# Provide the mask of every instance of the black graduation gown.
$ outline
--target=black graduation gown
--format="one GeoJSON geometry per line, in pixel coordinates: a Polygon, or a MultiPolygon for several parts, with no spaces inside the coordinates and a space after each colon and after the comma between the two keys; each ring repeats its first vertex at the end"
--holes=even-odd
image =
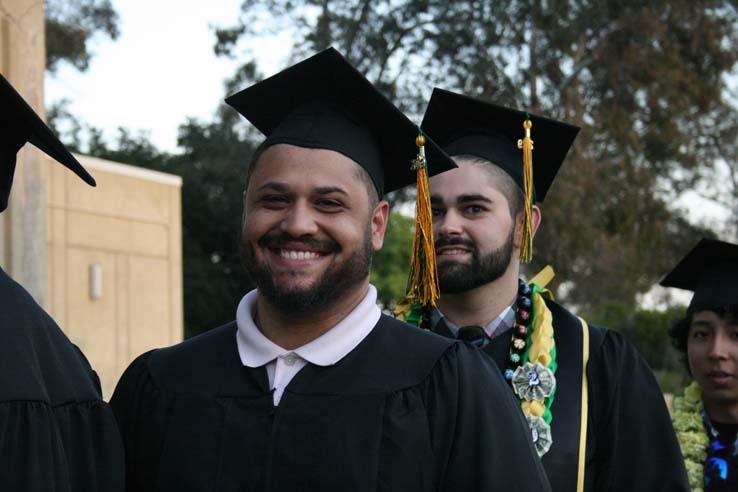
{"type": "Polygon", "coordinates": [[[543,470],[533,450],[522,415],[493,364],[472,347],[425,332],[383,315],[373,331],[349,354],[333,366],[323,367],[307,364],[288,385],[275,408],[265,368],[243,367],[238,354],[234,322],[169,348],[146,353],[133,362],[120,381],[111,401],[125,440],[128,491],[318,491],[322,492],[401,491],[550,491],[543,470]]]}
{"type": "MultiPolygon", "coordinates": [[[[588,426],[586,446],[585,491],[688,491],[689,487],[681,453],[660,388],[646,362],[623,335],[601,327],[589,325],[589,360],[587,368],[588,390],[588,426]]],[[[582,331],[579,319],[557,303],[546,300],[552,315],[557,354],[556,393],[551,407],[553,444],[542,460],[553,492],[576,491],[581,407],[582,331]]],[[[502,371],[506,368],[510,336],[504,333],[494,339],[482,349],[493,358],[502,371]]],[[[442,325],[435,327],[440,334],[451,336],[447,328],[442,325]]]]}
{"type": "Polygon", "coordinates": [[[120,491],[124,489],[124,457],[122,444],[111,408],[102,400],[99,380],[82,353],[69,340],[55,323],[21,286],[0,269],[0,490],[17,492],[120,491]]]}

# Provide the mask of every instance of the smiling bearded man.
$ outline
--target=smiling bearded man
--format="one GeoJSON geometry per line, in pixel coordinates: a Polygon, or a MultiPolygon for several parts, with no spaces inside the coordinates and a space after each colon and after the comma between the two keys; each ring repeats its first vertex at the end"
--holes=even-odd
{"type": "Polygon", "coordinates": [[[398,313],[441,335],[471,341],[495,361],[509,383],[507,392],[516,396],[529,424],[537,450],[554,491],[687,491],[686,476],[663,396],[653,374],[632,345],[619,333],[588,324],[557,303],[536,278],[529,283],[520,278],[521,264],[530,260],[534,235],[541,221],[540,204],[548,191],[579,130],[571,125],[435,88],[421,126],[459,164],[457,168],[430,178],[430,196],[441,297],[433,309],[404,304],[398,313]]]}
{"type": "MultiPolygon", "coordinates": [[[[241,256],[245,269],[259,288],[260,293],[282,312],[295,314],[318,310],[326,306],[331,306],[354,287],[365,282],[369,275],[373,251],[371,213],[378,203],[377,194],[364,170],[355,170],[367,184],[367,192],[370,199],[366,207],[366,226],[359,242],[353,246],[345,245],[325,231],[312,235],[298,230],[296,238],[286,227],[268,231],[258,237],[245,228],[253,222],[245,213],[241,239],[241,256]],[[325,269],[310,281],[311,275],[305,268],[308,264],[329,257],[336,257],[326,265],[325,269]],[[269,252],[280,256],[288,269],[281,271],[258,252],[269,252]]],[[[297,150],[281,144],[257,156],[263,161],[260,165],[265,166],[273,172],[279,164],[273,160],[286,158],[297,150]]],[[[332,152],[320,149],[309,149],[310,157],[327,163],[328,177],[335,175],[336,168],[345,164],[338,161],[349,159],[332,152]]],[[[252,210],[244,194],[244,205],[246,213],[252,210]]],[[[302,170],[298,169],[298,180],[304,181],[302,170]]],[[[347,171],[354,170],[350,162],[347,171]]],[[[249,177],[251,183],[254,172],[249,177]]]]}
{"type": "MultiPolygon", "coordinates": [[[[382,194],[414,182],[417,171],[411,169],[418,129],[334,50],[330,49],[226,99],[266,135],[248,171],[243,200],[241,242],[244,264],[258,286],[243,297],[236,311],[236,321],[176,346],[144,354],[126,371],[112,400],[126,445],[128,489],[132,491],[236,491],[407,492],[550,491],[520,412],[491,361],[473,347],[418,330],[382,314],[376,303],[376,289],[368,283],[371,253],[382,247],[390,207],[382,194]]],[[[425,146],[430,175],[455,167],[452,161],[428,139],[425,146]]]]}

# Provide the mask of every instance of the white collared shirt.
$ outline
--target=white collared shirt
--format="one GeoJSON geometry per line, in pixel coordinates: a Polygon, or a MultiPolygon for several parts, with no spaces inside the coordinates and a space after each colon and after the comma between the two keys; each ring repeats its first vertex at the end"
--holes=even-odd
{"type": "Polygon", "coordinates": [[[265,337],[254,322],[253,317],[255,310],[257,295],[257,290],[252,290],[243,297],[237,309],[236,319],[238,328],[236,336],[239,355],[243,365],[253,368],[265,366],[273,393],[274,405],[278,405],[285,388],[296,374],[308,363],[320,366],[334,365],[354,349],[370,333],[381,317],[381,311],[376,304],[377,292],[374,286],[369,285],[368,292],[362,301],[341,321],[319,337],[304,345],[293,350],[284,349],[265,337]]]}

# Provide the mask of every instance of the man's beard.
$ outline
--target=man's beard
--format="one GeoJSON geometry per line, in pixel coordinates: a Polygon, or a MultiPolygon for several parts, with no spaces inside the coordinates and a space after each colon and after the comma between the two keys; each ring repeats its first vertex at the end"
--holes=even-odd
{"type": "MultiPolygon", "coordinates": [[[[245,269],[255,283],[260,293],[277,309],[290,314],[299,314],[317,311],[335,302],[350,289],[363,281],[368,277],[371,265],[372,253],[371,231],[368,229],[361,247],[356,249],[349,257],[340,263],[330,265],[315,282],[310,285],[292,288],[288,285],[277,284],[271,270],[263,263],[257,263],[254,248],[242,239],[240,245],[241,258],[245,269]]],[[[340,252],[341,246],[331,239],[319,240],[309,237],[296,239],[285,234],[276,233],[263,236],[256,243],[262,248],[278,248],[283,244],[299,242],[308,248],[333,254],[340,252]]],[[[289,273],[290,277],[298,278],[303,273],[297,270],[289,273]]]]}
{"type": "Polygon", "coordinates": [[[439,285],[442,294],[458,294],[481,286],[497,280],[506,272],[512,258],[514,229],[509,235],[504,244],[499,248],[482,257],[475,243],[469,239],[461,238],[442,238],[436,241],[436,248],[443,246],[461,245],[469,249],[471,253],[471,259],[470,263],[438,262],[439,285]]]}

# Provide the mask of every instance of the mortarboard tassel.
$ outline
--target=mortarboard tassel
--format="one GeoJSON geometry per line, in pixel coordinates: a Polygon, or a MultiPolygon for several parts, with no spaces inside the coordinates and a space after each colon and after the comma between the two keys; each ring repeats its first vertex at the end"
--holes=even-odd
{"type": "Polygon", "coordinates": [[[532,153],[533,149],[533,142],[530,131],[532,124],[530,118],[526,113],[526,119],[523,124],[525,131],[525,138],[518,140],[518,148],[523,150],[524,193],[525,197],[524,214],[522,240],[520,255],[520,259],[522,263],[529,263],[532,258],[533,239],[532,222],[532,208],[534,204],[533,175],[532,153]]]}
{"type": "Polygon", "coordinates": [[[421,131],[415,140],[418,147],[418,155],[412,162],[412,168],[417,172],[416,222],[410,275],[406,292],[406,300],[420,304],[422,309],[428,309],[436,304],[440,291],[438,282],[432,225],[432,213],[430,199],[426,159],[424,146],[425,139],[421,131]]]}

